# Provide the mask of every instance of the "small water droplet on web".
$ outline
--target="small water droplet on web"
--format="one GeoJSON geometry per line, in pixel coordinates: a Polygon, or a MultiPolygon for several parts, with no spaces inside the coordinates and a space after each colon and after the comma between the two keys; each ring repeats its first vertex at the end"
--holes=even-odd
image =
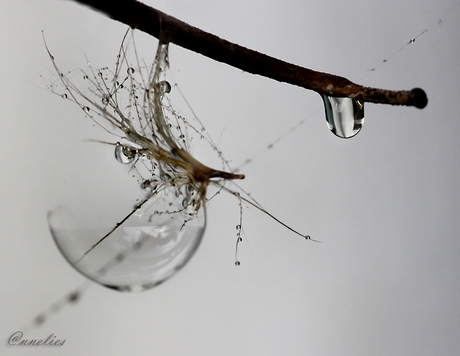
{"type": "Polygon", "coordinates": [[[75,292],[70,293],[67,297],[68,302],[71,303],[75,303],[79,300],[80,296],[80,292],[79,291],[75,291],[75,292]]]}
{"type": "Polygon", "coordinates": [[[127,74],[131,74],[135,73],[135,69],[131,67],[130,66],[127,70],[127,74]]]}
{"type": "Polygon", "coordinates": [[[362,101],[349,98],[334,97],[325,95],[322,96],[324,103],[327,123],[329,128],[333,134],[341,138],[350,138],[359,133],[362,128],[364,120],[364,104],[362,101]]]}
{"type": "Polygon", "coordinates": [[[46,319],[45,315],[41,314],[37,316],[34,320],[34,324],[38,326],[44,323],[46,319]]]}
{"type": "Polygon", "coordinates": [[[90,110],[91,109],[87,106],[84,106],[83,109],[87,114],[90,110]]]}
{"type": "Polygon", "coordinates": [[[235,261],[235,266],[240,266],[240,261],[235,261]]]}
{"type": "Polygon", "coordinates": [[[129,148],[123,145],[119,144],[118,143],[115,147],[115,152],[114,152],[116,160],[121,163],[123,164],[127,164],[132,163],[136,156],[136,151],[129,148]]]}
{"type": "Polygon", "coordinates": [[[60,96],[65,99],[68,97],[67,94],[65,94],[65,93],[60,96]]]}
{"type": "Polygon", "coordinates": [[[160,94],[163,95],[171,92],[171,88],[172,88],[170,83],[166,81],[162,81],[156,84],[156,85],[159,90],[160,94]]]}

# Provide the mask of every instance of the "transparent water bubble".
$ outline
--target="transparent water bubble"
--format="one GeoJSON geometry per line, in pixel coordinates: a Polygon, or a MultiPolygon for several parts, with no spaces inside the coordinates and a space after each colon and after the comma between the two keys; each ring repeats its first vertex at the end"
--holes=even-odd
{"type": "Polygon", "coordinates": [[[102,103],[105,105],[107,105],[110,101],[110,96],[108,94],[104,94],[101,99],[102,103]]]}
{"type": "Polygon", "coordinates": [[[170,83],[167,81],[161,81],[156,84],[156,85],[158,88],[161,95],[163,95],[167,93],[170,93],[172,88],[170,83]]]}
{"type": "Polygon", "coordinates": [[[63,173],[65,179],[60,179],[61,185],[54,193],[58,201],[48,213],[48,222],[51,233],[58,248],[68,262],[83,275],[102,285],[116,290],[133,292],[147,290],[163,282],[179,271],[191,258],[200,244],[205,228],[205,213],[203,208],[197,212],[191,205],[184,208],[181,203],[188,193],[188,186],[151,189],[141,189],[138,179],[132,178],[132,165],[121,165],[115,160],[110,146],[96,146],[98,155],[94,154],[94,145],[87,144],[87,150],[78,152],[83,157],[78,157],[69,163],[70,175],[63,173]]]}
{"type": "Polygon", "coordinates": [[[135,159],[136,155],[136,151],[132,150],[125,146],[118,143],[115,147],[115,152],[114,150],[115,157],[117,161],[123,164],[130,164],[135,159]]]}
{"type": "Polygon", "coordinates": [[[350,138],[356,135],[362,128],[364,120],[364,104],[362,101],[349,98],[334,97],[325,95],[322,96],[325,107],[326,119],[328,126],[332,133],[341,138],[350,138]]]}
{"type": "Polygon", "coordinates": [[[113,220],[109,217],[101,219],[101,214],[91,215],[86,211],[77,211],[65,206],[60,206],[49,212],[48,217],[49,224],[52,235],[59,249],[70,264],[80,272],[90,279],[107,287],[122,291],[141,291],[149,289],[161,283],[173,275],[185,265],[194,254],[200,243],[205,229],[203,217],[197,216],[192,219],[181,212],[165,213],[165,203],[173,194],[157,200],[145,208],[140,209],[123,221],[113,225],[103,222],[113,220]]]}

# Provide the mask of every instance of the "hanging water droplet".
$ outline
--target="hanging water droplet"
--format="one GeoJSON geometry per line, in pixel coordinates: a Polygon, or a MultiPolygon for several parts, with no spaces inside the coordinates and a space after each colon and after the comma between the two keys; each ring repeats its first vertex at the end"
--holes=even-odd
{"type": "Polygon", "coordinates": [[[87,80],[88,78],[87,74],[86,76],[85,74],[83,77],[84,80],[87,80]]]}
{"type": "Polygon", "coordinates": [[[172,88],[170,83],[166,81],[160,81],[162,82],[158,82],[156,85],[159,90],[159,92],[162,96],[163,95],[166,93],[170,93],[172,88]]]}
{"type": "Polygon", "coordinates": [[[49,228],[58,248],[70,264],[85,276],[102,285],[115,290],[135,292],[147,290],[156,286],[177,273],[191,258],[200,244],[205,228],[205,220],[203,210],[190,216],[188,209],[175,208],[171,214],[154,213],[159,210],[163,212],[171,199],[176,203],[175,194],[170,190],[164,190],[149,200],[132,213],[125,211],[117,216],[113,216],[113,212],[106,213],[109,204],[117,205],[117,200],[112,191],[112,202],[106,195],[99,204],[90,204],[82,210],[71,209],[66,206],[60,206],[48,213],[49,228]]]}
{"type": "Polygon", "coordinates": [[[364,104],[362,101],[349,98],[334,97],[325,95],[322,96],[325,107],[326,117],[327,123],[332,133],[341,138],[350,138],[356,135],[362,128],[364,120],[364,104]]]}
{"type": "Polygon", "coordinates": [[[115,147],[115,152],[114,152],[116,160],[121,163],[123,164],[127,164],[132,163],[136,156],[136,150],[135,150],[124,145],[118,144],[115,147]]]}
{"type": "Polygon", "coordinates": [[[131,74],[135,73],[135,69],[131,67],[130,66],[127,70],[128,75],[129,74],[131,74]]]}
{"type": "Polygon", "coordinates": [[[87,114],[90,110],[91,109],[87,106],[84,106],[86,107],[83,107],[83,109],[87,114]]]}
{"type": "Polygon", "coordinates": [[[68,97],[66,93],[65,93],[60,96],[65,99],[68,97]]]}
{"type": "Polygon", "coordinates": [[[411,38],[409,42],[409,44],[414,43],[415,42],[415,38],[411,38]]]}
{"type": "Polygon", "coordinates": [[[240,266],[240,261],[235,261],[235,266],[240,266]]]}
{"type": "Polygon", "coordinates": [[[155,190],[160,183],[158,178],[154,177],[151,177],[153,178],[143,181],[140,185],[141,189],[146,190],[146,189],[155,190]]]}
{"type": "Polygon", "coordinates": [[[109,103],[110,97],[108,94],[105,94],[103,95],[101,100],[104,105],[107,105],[109,103]]]}

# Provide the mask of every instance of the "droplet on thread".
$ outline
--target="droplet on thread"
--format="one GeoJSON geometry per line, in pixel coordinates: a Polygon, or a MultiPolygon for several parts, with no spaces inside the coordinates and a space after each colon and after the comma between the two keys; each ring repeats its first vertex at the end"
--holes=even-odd
{"type": "Polygon", "coordinates": [[[349,98],[335,97],[324,95],[322,96],[325,107],[326,118],[328,126],[332,133],[338,137],[343,138],[350,138],[359,133],[362,128],[364,120],[364,103],[359,100],[349,98]]]}
{"type": "Polygon", "coordinates": [[[159,90],[160,95],[164,95],[164,94],[172,92],[171,91],[171,84],[167,81],[160,81],[162,82],[158,82],[156,85],[159,90]]]}
{"type": "Polygon", "coordinates": [[[136,155],[136,151],[125,146],[120,144],[117,144],[115,148],[115,152],[114,152],[116,160],[121,163],[123,164],[127,164],[131,163],[134,159],[136,155]]]}
{"type": "Polygon", "coordinates": [[[39,314],[34,320],[34,324],[38,326],[44,323],[46,319],[46,316],[42,314],[39,314]]]}
{"type": "Polygon", "coordinates": [[[71,293],[67,296],[67,301],[70,303],[75,303],[80,299],[80,295],[81,296],[79,291],[75,291],[71,293]]]}
{"type": "Polygon", "coordinates": [[[240,261],[235,261],[235,266],[240,266],[240,261]]]}
{"type": "Polygon", "coordinates": [[[131,67],[130,66],[127,70],[128,75],[129,74],[131,74],[135,73],[135,69],[131,67]]]}

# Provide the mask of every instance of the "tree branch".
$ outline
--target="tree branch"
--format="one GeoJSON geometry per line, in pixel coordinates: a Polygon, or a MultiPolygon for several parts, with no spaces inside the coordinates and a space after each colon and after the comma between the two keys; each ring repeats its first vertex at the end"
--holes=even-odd
{"type": "Polygon", "coordinates": [[[282,61],[277,59],[232,43],[199,29],[135,0],[74,0],[106,14],[111,18],[126,24],[133,28],[143,31],[165,42],[170,42],[218,61],[222,62],[250,73],[259,75],[298,86],[315,91],[321,95],[326,95],[338,97],[349,97],[367,102],[396,105],[414,106],[421,109],[427,105],[428,99],[423,89],[417,88],[407,91],[396,91],[379,89],[361,86],[339,76],[315,71],[282,61]]]}

